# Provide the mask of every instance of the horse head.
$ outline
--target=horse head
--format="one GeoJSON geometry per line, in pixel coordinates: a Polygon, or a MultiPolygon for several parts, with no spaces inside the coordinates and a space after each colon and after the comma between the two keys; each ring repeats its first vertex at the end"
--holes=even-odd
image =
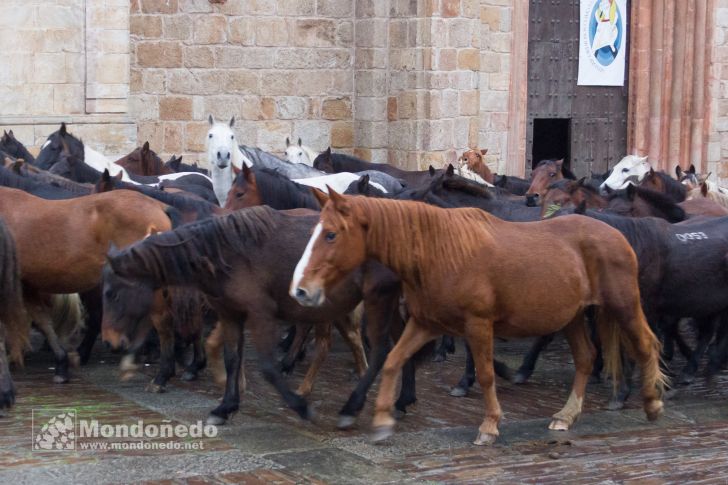
{"type": "Polygon", "coordinates": [[[634,155],[627,155],[620,162],[613,167],[612,172],[600,186],[600,191],[605,191],[607,187],[613,190],[618,190],[625,189],[630,184],[639,185],[650,170],[651,168],[646,156],[642,157],[634,155]]]}
{"type": "Polygon", "coordinates": [[[534,207],[540,204],[539,198],[544,195],[550,184],[564,178],[562,170],[564,159],[557,160],[541,160],[531,174],[531,184],[526,193],[526,205],[534,207]]]}
{"type": "Polygon", "coordinates": [[[313,161],[308,159],[309,158],[302,144],[302,140],[299,136],[297,144],[291,144],[289,138],[286,138],[286,143],[285,158],[288,162],[295,163],[302,163],[310,166],[313,161]]]}
{"type": "Polygon", "coordinates": [[[256,180],[256,176],[252,169],[248,167],[244,164],[241,172],[235,178],[226,199],[224,206],[227,209],[234,210],[261,205],[263,204],[258,188],[256,180]]]}
{"type": "Polygon", "coordinates": [[[210,127],[208,131],[205,143],[209,166],[223,170],[228,168],[233,164],[235,155],[239,150],[235,134],[233,128],[235,121],[234,115],[228,123],[216,122],[211,114],[208,118],[210,127]]]}
{"type": "Polygon", "coordinates": [[[313,163],[314,168],[323,172],[330,173],[336,173],[331,154],[331,147],[328,147],[325,151],[319,154],[315,159],[313,163]]]}

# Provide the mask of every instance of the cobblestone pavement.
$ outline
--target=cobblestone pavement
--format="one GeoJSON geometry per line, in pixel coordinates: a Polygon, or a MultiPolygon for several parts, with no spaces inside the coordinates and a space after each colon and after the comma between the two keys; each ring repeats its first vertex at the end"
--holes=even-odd
{"type": "MultiPolygon", "coordinates": [[[[202,438],[202,450],[80,450],[80,436],[75,451],[31,451],[33,413],[40,418],[58,410],[75,409],[78,419],[97,420],[101,424],[133,424],[142,419],[145,424],[193,424],[205,418],[221,393],[204,373],[198,382],[186,383],[174,378],[165,394],[151,394],[143,389],[157,367],[152,364],[130,382],[118,382],[118,355],[96,351],[89,366],[75,370],[70,384],[52,385],[51,356],[47,353],[31,354],[25,369],[14,372],[19,398],[17,405],[0,423],[0,483],[18,485],[26,483],[280,483],[410,483],[421,482],[526,483],[586,483],[681,483],[694,482],[728,483],[728,372],[708,383],[699,378],[692,386],[681,388],[666,404],[666,414],[656,424],[645,421],[637,395],[631,398],[626,409],[615,413],[604,408],[611,387],[607,382],[589,385],[583,416],[570,432],[548,432],[549,416],[561,408],[568,395],[573,371],[563,341],[547,350],[530,382],[521,386],[499,381],[498,394],[504,414],[499,441],[491,449],[470,445],[482,417],[482,395],[477,385],[468,398],[451,398],[448,389],[457,381],[463,360],[462,348],[445,363],[426,363],[418,372],[418,402],[398,424],[396,435],[383,445],[371,445],[367,438],[372,406],[371,398],[353,431],[336,430],[336,413],[354,386],[351,355],[337,342],[310,398],[318,410],[315,422],[303,422],[285,408],[270,386],[262,381],[252,362],[248,369],[248,387],[239,413],[212,438],[202,438]]],[[[498,355],[515,367],[528,341],[498,346],[498,355]]],[[[299,382],[306,365],[299,365],[290,380],[299,382]]]]}

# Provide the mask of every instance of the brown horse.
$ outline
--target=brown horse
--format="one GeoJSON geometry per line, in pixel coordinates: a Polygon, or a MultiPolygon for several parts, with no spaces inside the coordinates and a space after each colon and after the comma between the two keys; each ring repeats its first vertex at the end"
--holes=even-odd
{"type": "Polygon", "coordinates": [[[495,184],[495,176],[484,161],[484,157],[487,153],[488,149],[476,149],[466,151],[463,153],[460,159],[470,170],[478,174],[484,180],[491,184],[495,184]]]}
{"type": "Polygon", "coordinates": [[[564,178],[563,169],[564,158],[559,160],[541,160],[533,170],[531,176],[531,183],[526,193],[527,205],[532,206],[541,205],[539,198],[544,195],[550,185],[555,182],[564,178]]]}
{"type": "Polygon", "coordinates": [[[678,203],[685,201],[687,192],[687,187],[664,172],[660,171],[655,171],[651,168],[639,184],[640,187],[658,192],[664,194],[671,199],[678,203]]]}
{"type": "Polygon", "coordinates": [[[15,403],[15,390],[9,370],[9,362],[14,362],[20,366],[23,362],[23,353],[29,345],[29,321],[24,310],[20,277],[20,271],[14,239],[4,221],[0,218],[0,416],[15,403]]]}
{"type": "Polygon", "coordinates": [[[565,208],[577,207],[584,203],[585,208],[594,209],[602,209],[607,207],[608,203],[606,199],[600,195],[597,189],[592,186],[585,183],[585,177],[575,181],[568,179],[563,179],[549,185],[547,191],[541,198],[542,207],[541,214],[541,218],[548,218],[557,210],[565,208]]]}
{"type": "MultiPolygon", "coordinates": [[[[169,214],[174,209],[136,192],[126,191],[91,195],[63,200],[45,200],[19,190],[0,187],[0,214],[5,220],[16,241],[27,306],[33,320],[41,330],[53,328],[48,313],[47,294],[69,294],[87,291],[97,287],[101,281],[101,272],[110,243],[124,247],[153,232],[169,230],[172,226],[169,214]]],[[[66,382],[68,378],[68,356],[56,337],[44,331],[56,358],[55,382],[66,382]]]]}
{"type": "Polygon", "coordinates": [[[143,176],[153,176],[170,174],[175,173],[170,167],[163,163],[156,153],[150,149],[148,140],[143,146],[137,148],[127,155],[114,162],[125,169],[130,173],[143,176]]]}
{"type": "Polygon", "coordinates": [[[508,223],[477,209],[440,209],[420,203],[340,195],[330,189],[330,198],[295,270],[289,293],[305,306],[319,306],[327,300],[327,291],[367,259],[378,260],[401,276],[410,317],[402,336],[385,361],[374,420],[375,440],[382,440],[392,434],[394,422],[391,412],[396,382],[404,362],[422,346],[443,333],[464,336],[474,354],[476,373],[485,397],[485,417],[474,444],[488,444],[496,440],[501,413],[495,391],[493,360],[494,337],[518,338],[564,330],[575,360],[576,373],[570,397],[562,410],[555,414],[549,429],[568,430],[581,412],[587,380],[592,369],[595,352],[584,324],[584,310],[597,305],[599,316],[597,323],[606,361],[614,377],[620,373],[620,345],[623,341],[641,366],[644,409],[649,420],[657,419],[662,410],[661,391],[664,378],[659,367],[659,343],[647,324],[640,304],[636,256],[622,234],[603,223],[574,215],[533,223],[508,223]],[[544,290],[543,281],[552,281],[559,289],[559,294],[544,290]],[[522,277],[527,267],[529,278],[522,277]]]}

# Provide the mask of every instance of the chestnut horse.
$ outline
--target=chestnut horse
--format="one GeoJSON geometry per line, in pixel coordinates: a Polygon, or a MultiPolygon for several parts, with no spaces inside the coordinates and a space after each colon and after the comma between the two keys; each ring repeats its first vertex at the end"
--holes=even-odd
{"type": "Polygon", "coordinates": [[[571,173],[563,166],[564,159],[558,160],[541,160],[533,170],[531,176],[531,183],[526,193],[526,202],[528,206],[534,206],[541,205],[539,198],[543,196],[547,190],[549,185],[564,178],[575,179],[571,173]]]}
{"type": "Polygon", "coordinates": [[[487,153],[488,149],[482,149],[478,150],[468,150],[464,152],[460,158],[461,163],[465,164],[469,169],[479,175],[482,179],[491,184],[495,184],[495,175],[490,170],[483,158],[487,153]]]}
{"type": "MultiPolygon", "coordinates": [[[[44,294],[66,294],[83,292],[96,288],[101,282],[101,270],[110,244],[125,246],[146,236],[151,232],[169,230],[172,226],[169,214],[175,209],[133,191],[117,191],[113,193],[97,194],[63,200],[45,200],[19,190],[0,187],[0,214],[5,220],[16,241],[22,281],[26,292],[26,302],[32,318],[40,328],[51,328],[51,323],[42,303],[44,294]]],[[[68,355],[56,340],[46,334],[56,359],[55,381],[65,383],[68,379],[68,355]]]]}
{"type": "Polygon", "coordinates": [[[4,221],[0,218],[0,416],[15,403],[15,390],[9,370],[9,362],[14,362],[21,366],[23,361],[23,353],[29,345],[29,321],[24,311],[19,266],[14,238],[8,229],[4,221]]]}
{"type": "Polygon", "coordinates": [[[143,176],[156,176],[177,173],[164,163],[154,151],[150,149],[149,143],[147,140],[142,147],[138,147],[128,154],[114,162],[125,169],[128,173],[143,176]]]}
{"type": "MultiPolygon", "coordinates": [[[[474,444],[489,444],[496,440],[501,413],[495,391],[493,348],[495,336],[515,338],[564,331],[575,359],[576,373],[570,397],[562,410],[555,414],[549,429],[568,430],[581,412],[586,385],[596,353],[584,325],[584,313],[589,307],[598,306],[597,325],[604,349],[605,362],[616,381],[621,369],[620,347],[623,342],[641,366],[644,410],[649,420],[655,420],[662,411],[661,391],[665,380],[659,368],[659,342],[647,324],[640,303],[635,254],[622,234],[605,224],[576,215],[528,224],[506,222],[477,209],[442,209],[415,202],[340,195],[330,190],[330,197],[294,273],[289,292],[304,306],[317,307],[328,301],[328,291],[368,259],[378,260],[402,277],[405,296],[411,316],[402,336],[385,361],[374,418],[375,440],[383,440],[392,434],[395,421],[391,413],[397,378],[404,362],[426,343],[445,333],[464,336],[474,354],[477,376],[485,397],[485,417],[474,444]],[[557,279],[558,295],[544,290],[543,281],[557,279]],[[521,278],[526,267],[530,278],[521,278]]],[[[316,194],[325,202],[324,194],[316,194]]]]}

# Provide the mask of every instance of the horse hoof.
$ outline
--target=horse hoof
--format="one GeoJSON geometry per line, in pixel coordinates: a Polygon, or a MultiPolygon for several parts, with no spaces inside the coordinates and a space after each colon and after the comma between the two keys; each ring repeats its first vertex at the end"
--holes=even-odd
{"type": "Polygon", "coordinates": [[[610,400],[606,406],[607,410],[614,411],[620,410],[623,409],[625,404],[624,401],[618,400],[610,400]]]}
{"type": "Polygon", "coordinates": [[[393,435],[393,427],[389,426],[378,426],[380,427],[375,427],[370,437],[371,441],[375,443],[380,443],[387,439],[393,435]]]}
{"type": "Polygon", "coordinates": [[[395,408],[393,412],[393,417],[398,421],[402,419],[406,416],[406,411],[404,410],[399,409],[395,408]]]}
{"type": "Polygon", "coordinates": [[[147,392],[154,393],[164,393],[166,390],[164,385],[157,384],[153,382],[152,382],[147,385],[145,389],[147,392]]]}
{"type": "Polygon", "coordinates": [[[206,425],[211,425],[220,426],[225,424],[227,420],[227,419],[217,415],[211,414],[210,414],[206,420],[206,425]]]}
{"type": "Polygon", "coordinates": [[[197,374],[193,372],[189,371],[185,371],[181,376],[181,380],[186,381],[192,381],[197,379],[197,374]]]}
{"type": "Polygon", "coordinates": [[[549,425],[549,430],[562,431],[566,431],[570,428],[570,424],[563,420],[559,419],[553,419],[551,423],[549,425]]]}
{"type": "Polygon", "coordinates": [[[302,414],[300,415],[302,419],[310,421],[315,421],[317,417],[317,412],[316,414],[314,407],[309,404],[310,405],[306,405],[306,407],[302,414]]]}
{"type": "Polygon", "coordinates": [[[54,375],[53,379],[53,383],[57,384],[61,384],[66,383],[69,381],[69,377],[67,376],[58,375],[54,375]]]}
{"type": "Polygon", "coordinates": [[[462,387],[458,386],[452,388],[449,394],[454,397],[463,397],[467,396],[468,392],[468,390],[462,387]]]}
{"type": "Polygon", "coordinates": [[[497,435],[490,434],[479,432],[477,438],[473,442],[474,445],[481,446],[489,446],[493,444],[497,440],[497,435]]]}
{"type": "Polygon", "coordinates": [[[654,400],[649,405],[645,407],[645,411],[648,421],[653,421],[657,420],[662,413],[664,409],[664,403],[660,400],[654,400]]]}
{"type": "Polygon", "coordinates": [[[515,384],[523,384],[527,382],[529,377],[529,376],[520,372],[517,372],[514,376],[512,382],[515,384]]]}
{"type": "Polygon", "coordinates": [[[356,422],[356,417],[348,415],[340,415],[337,424],[337,428],[343,430],[348,429],[354,426],[356,422]]]}

